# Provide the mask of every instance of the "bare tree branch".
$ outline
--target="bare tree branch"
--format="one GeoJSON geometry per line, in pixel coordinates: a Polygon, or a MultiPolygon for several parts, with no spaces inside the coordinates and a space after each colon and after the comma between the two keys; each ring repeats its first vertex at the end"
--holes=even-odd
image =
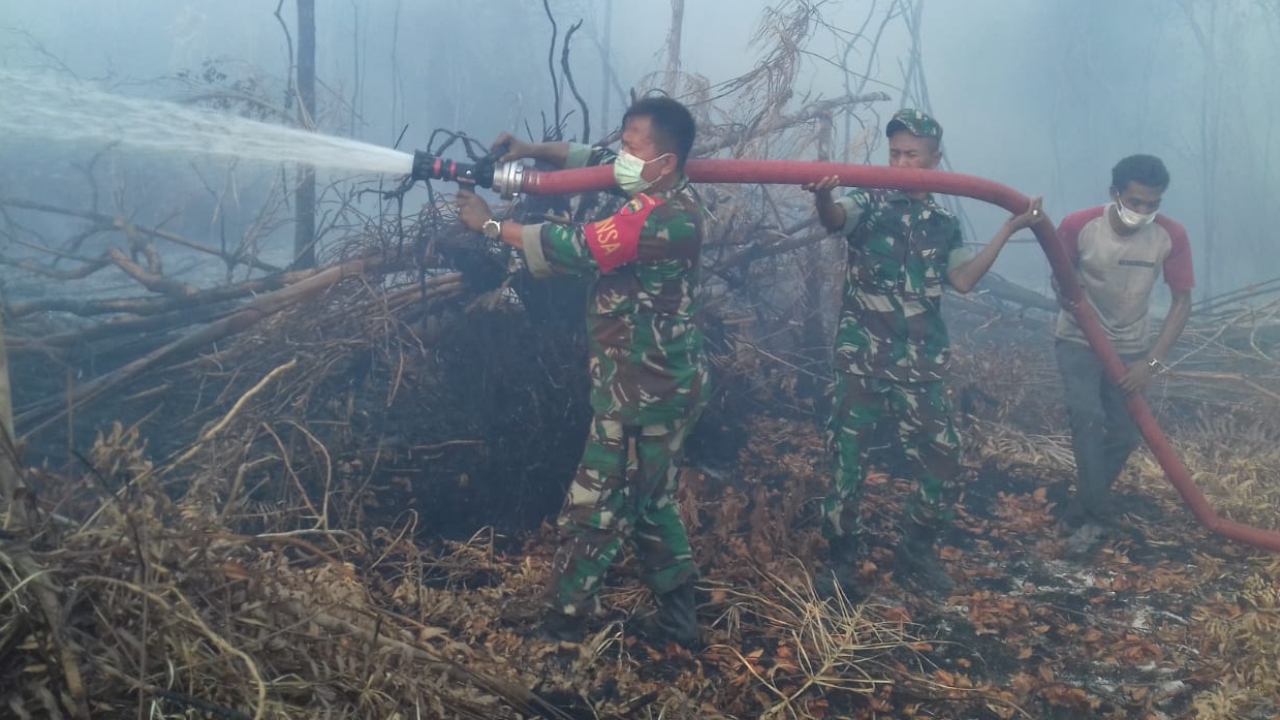
{"type": "Polygon", "coordinates": [[[241,254],[228,255],[208,246],[189,240],[170,232],[129,223],[122,218],[91,211],[70,209],[40,202],[8,198],[0,198],[0,206],[5,206],[85,219],[98,224],[102,230],[110,229],[124,231],[128,227],[139,233],[163,240],[222,259],[230,264],[244,264],[268,272],[280,272],[280,268],[261,261],[255,257],[241,254]]]}

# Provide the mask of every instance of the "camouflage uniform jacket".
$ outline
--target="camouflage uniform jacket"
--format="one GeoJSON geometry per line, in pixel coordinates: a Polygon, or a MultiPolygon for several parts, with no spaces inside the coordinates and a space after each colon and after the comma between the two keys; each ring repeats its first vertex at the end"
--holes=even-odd
{"type": "Polygon", "coordinates": [[[948,331],[941,315],[942,285],[949,271],[972,259],[972,252],[964,246],[958,219],[935,202],[932,196],[917,201],[898,191],[856,189],[836,201],[846,212],[844,232],[849,249],[840,317],[835,339],[834,364],[838,371],[902,382],[928,382],[942,379],[950,357],[948,331]]]}
{"type": "MultiPolygon", "coordinates": [[[[673,189],[659,193],[639,193],[614,216],[586,225],[543,224],[526,226],[523,239],[525,260],[535,277],[559,273],[596,276],[588,295],[589,368],[592,384],[591,403],[596,416],[634,426],[662,423],[689,417],[702,403],[708,365],[702,331],[697,322],[701,304],[699,297],[700,254],[703,237],[703,211],[684,177],[673,189]]],[[[566,168],[608,164],[616,159],[615,152],[572,143],[566,168]]]]}

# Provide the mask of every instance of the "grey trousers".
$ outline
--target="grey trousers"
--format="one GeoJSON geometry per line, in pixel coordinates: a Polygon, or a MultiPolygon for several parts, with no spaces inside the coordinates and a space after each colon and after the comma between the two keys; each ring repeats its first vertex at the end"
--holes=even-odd
{"type": "MultiPolygon", "coordinates": [[[[1091,347],[1086,344],[1058,339],[1055,344],[1055,354],[1063,378],[1066,402],[1072,434],[1072,447],[1077,469],[1076,494],[1067,512],[1067,521],[1072,524],[1092,521],[1105,523],[1111,521],[1116,513],[1109,498],[1111,489],[1131,454],[1141,442],[1141,436],[1125,407],[1125,393],[1107,378],[1100,361],[1091,347]]],[[[1121,355],[1126,364],[1142,359],[1146,354],[1121,355]]]]}

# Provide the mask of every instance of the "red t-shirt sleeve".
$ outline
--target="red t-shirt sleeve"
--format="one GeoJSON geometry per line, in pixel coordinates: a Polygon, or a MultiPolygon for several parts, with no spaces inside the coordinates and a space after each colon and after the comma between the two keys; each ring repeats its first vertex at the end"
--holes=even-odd
{"type": "Polygon", "coordinates": [[[1163,265],[1163,273],[1166,282],[1173,292],[1184,292],[1192,290],[1194,286],[1194,276],[1191,249],[1185,228],[1179,223],[1161,216],[1157,216],[1156,221],[1169,235],[1171,239],[1171,250],[1163,265]]]}
{"type": "Polygon", "coordinates": [[[1058,227],[1057,234],[1058,240],[1074,268],[1078,263],[1080,254],[1079,245],[1079,235],[1084,226],[1090,221],[1100,216],[1100,209],[1094,208],[1073,213],[1064,218],[1058,227]]]}

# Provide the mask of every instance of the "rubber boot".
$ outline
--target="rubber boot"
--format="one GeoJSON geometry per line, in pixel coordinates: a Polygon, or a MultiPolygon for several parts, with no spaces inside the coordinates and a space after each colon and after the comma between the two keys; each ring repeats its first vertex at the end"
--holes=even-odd
{"type": "Polygon", "coordinates": [[[693,649],[698,640],[698,630],[696,614],[695,583],[691,580],[668,592],[657,596],[658,607],[653,615],[640,621],[637,627],[637,634],[650,643],[663,646],[673,642],[687,649],[693,649]]]}
{"type": "Polygon", "coordinates": [[[947,596],[954,586],[954,582],[941,566],[934,548],[938,533],[937,529],[909,521],[904,529],[904,536],[896,552],[896,556],[898,571],[896,575],[901,580],[910,580],[920,589],[931,594],[947,596]]]}
{"type": "Polygon", "coordinates": [[[860,604],[869,596],[858,580],[859,567],[866,556],[866,549],[860,537],[856,535],[843,535],[829,538],[829,563],[825,569],[817,573],[814,579],[814,589],[819,598],[826,600],[842,595],[850,603],[854,605],[860,604]]]}

